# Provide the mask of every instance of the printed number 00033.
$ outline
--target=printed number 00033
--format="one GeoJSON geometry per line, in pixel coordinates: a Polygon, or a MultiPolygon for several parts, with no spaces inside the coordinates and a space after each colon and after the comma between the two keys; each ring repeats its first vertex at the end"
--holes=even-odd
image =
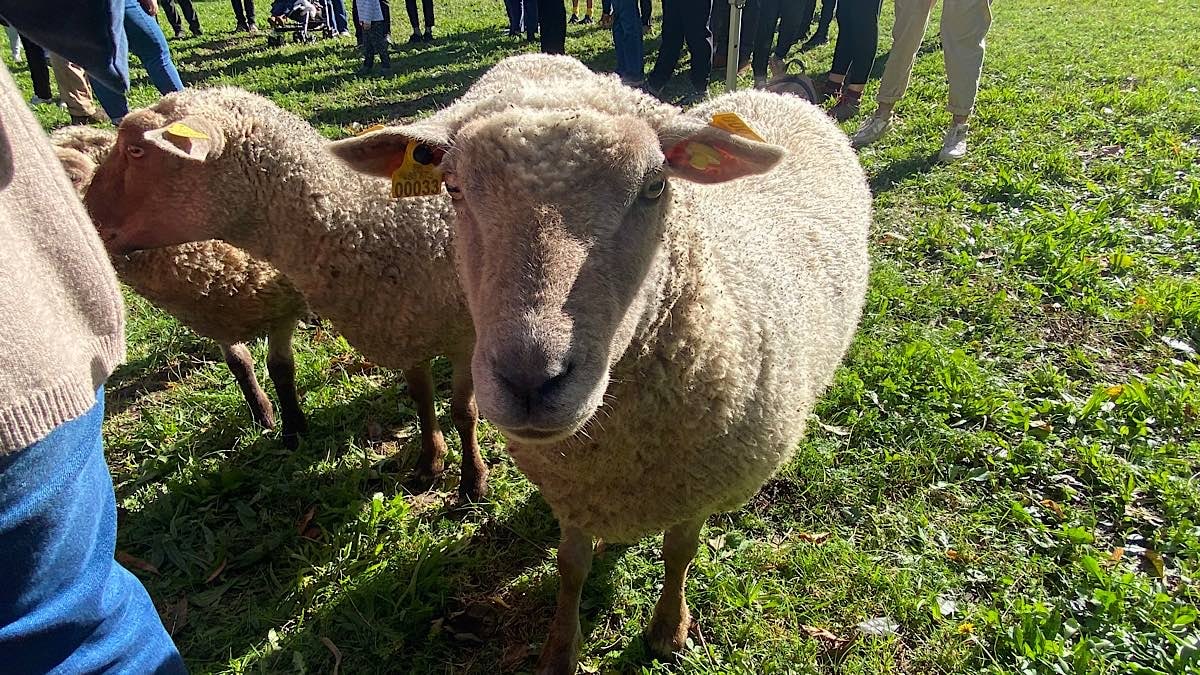
{"type": "Polygon", "coordinates": [[[399,188],[397,196],[404,197],[410,197],[428,195],[434,195],[440,193],[440,181],[429,179],[414,179],[400,182],[399,188]]]}

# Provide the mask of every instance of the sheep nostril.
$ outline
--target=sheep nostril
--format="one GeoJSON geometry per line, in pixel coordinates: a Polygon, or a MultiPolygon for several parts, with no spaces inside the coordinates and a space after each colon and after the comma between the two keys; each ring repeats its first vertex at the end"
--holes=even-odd
{"type": "Polygon", "coordinates": [[[544,399],[551,396],[560,391],[571,376],[574,370],[574,362],[568,362],[558,374],[551,377],[541,384],[538,389],[539,396],[544,399]]]}

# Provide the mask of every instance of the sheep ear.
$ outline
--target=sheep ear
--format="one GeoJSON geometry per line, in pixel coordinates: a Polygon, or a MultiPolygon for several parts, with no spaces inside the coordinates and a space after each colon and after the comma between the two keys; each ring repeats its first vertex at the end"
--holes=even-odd
{"type": "Polygon", "coordinates": [[[220,153],[223,137],[218,125],[210,120],[194,116],[188,116],[162,127],[146,131],[143,135],[145,141],[166,152],[183,159],[202,162],[220,153]]]}
{"type": "Polygon", "coordinates": [[[671,175],[699,183],[719,183],[770,171],[784,156],[783,148],[760,140],[751,130],[733,134],[724,128],[685,116],[679,116],[657,132],[671,175]]]}
{"type": "Polygon", "coordinates": [[[330,143],[327,147],[332,154],[355,170],[368,175],[388,178],[402,164],[409,142],[417,142],[431,147],[434,164],[439,163],[449,145],[449,138],[444,129],[432,123],[425,122],[404,126],[390,126],[368,132],[358,136],[330,143]]]}

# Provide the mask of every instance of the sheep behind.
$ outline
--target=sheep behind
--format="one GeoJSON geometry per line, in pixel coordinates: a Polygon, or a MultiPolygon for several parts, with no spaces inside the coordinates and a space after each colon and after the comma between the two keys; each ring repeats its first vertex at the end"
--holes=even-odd
{"type": "MultiPolygon", "coordinates": [[[[267,264],[226,243],[212,240],[110,258],[121,280],[139,294],[200,335],[216,341],[249,406],[254,422],[268,429],[276,427],[273,406],[256,378],[254,360],[244,342],[266,335],[268,341],[268,369],[279,399],[282,422],[282,440],[288,448],[295,448],[307,424],[295,389],[295,370],[292,340],[297,322],[308,310],[302,297],[286,277],[267,264]]],[[[110,131],[81,125],[58,129],[50,135],[56,151],[75,187],[83,194],[96,168],[112,149],[117,136],[110,131]]]]}

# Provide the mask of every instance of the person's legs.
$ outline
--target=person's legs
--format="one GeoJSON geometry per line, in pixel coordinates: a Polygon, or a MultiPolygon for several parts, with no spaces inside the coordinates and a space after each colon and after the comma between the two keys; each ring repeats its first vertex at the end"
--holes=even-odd
{"type": "Polygon", "coordinates": [[[944,0],[941,21],[941,32],[945,65],[949,88],[948,110],[960,121],[965,121],[972,111],[975,103],[985,52],[985,39],[992,20],[990,0],[944,0]]]}
{"type": "Polygon", "coordinates": [[[234,12],[237,23],[237,26],[235,30],[245,30],[248,26],[247,18],[242,5],[242,0],[231,0],[231,4],[234,12]]]}
{"type": "Polygon", "coordinates": [[[141,582],[115,562],[116,506],[111,476],[104,459],[101,437],[103,388],[94,407],[84,415],[62,425],[33,446],[0,457],[0,576],[0,659],[6,672],[31,673],[57,672],[90,673],[94,672],[175,674],[187,671],[141,582]]]}
{"type": "Polygon", "coordinates": [[[689,0],[685,18],[685,37],[690,54],[690,78],[694,89],[698,92],[706,92],[712,68],[713,46],[712,34],[708,26],[713,0],[689,0]]]}
{"type": "Polygon", "coordinates": [[[539,0],[522,0],[523,6],[522,26],[528,41],[532,42],[536,39],[539,27],[538,4],[539,0]]]}
{"type": "MultiPolygon", "coordinates": [[[[774,55],[779,60],[786,59],[790,51],[803,36],[808,24],[802,21],[805,6],[811,7],[812,0],[780,0],[779,17],[779,32],[774,55]]],[[[811,22],[811,9],[809,9],[810,15],[811,22]]]]}
{"type": "Polygon", "coordinates": [[[420,19],[418,11],[417,0],[406,0],[406,9],[408,17],[412,30],[412,38],[418,38],[421,34],[420,23],[420,19]]]}
{"type": "Polygon", "coordinates": [[[255,8],[253,0],[242,0],[245,8],[245,13],[247,25],[252,30],[256,29],[256,17],[255,8]]]}
{"type": "Polygon", "coordinates": [[[753,49],[752,66],[753,74],[756,81],[764,80],[767,74],[768,60],[772,53],[772,48],[780,16],[780,6],[781,0],[762,0],[758,21],[758,27],[753,49]]]}
{"type": "Polygon", "coordinates": [[[177,10],[174,4],[174,0],[162,0],[159,5],[165,15],[168,22],[176,37],[181,37],[183,29],[181,19],[177,10]]]}
{"type": "Polygon", "coordinates": [[[892,34],[893,40],[884,72],[881,78],[876,98],[879,108],[876,114],[888,114],[905,93],[910,80],[912,68],[923,38],[932,9],[935,0],[895,0],[895,18],[892,34]]]}
{"type": "Polygon", "coordinates": [[[349,34],[349,24],[348,17],[343,0],[331,0],[333,11],[335,26],[336,31],[340,34],[349,34]]]}
{"type": "Polygon", "coordinates": [[[839,0],[822,0],[822,7],[817,30],[815,35],[822,36],[827,36],[829,28],[834,17],[837,5],[839,0]]]}
{"type": "Polygon", "coordinates": [[[505,6],[509,24],[508,35],[513,36],[521,34],[521,0],[505,0],[505,6]]]}
{"type": "Polygon", "coordinates": [[[372,23],[370,29],[371,37],[376,53],[378,54],[381,66],[385,72],[390,71],[391,65],[387,42],[388,28],[387,24],[382,21],[377,21],[372,23]]]}
{"type": "Polygon", "coordinates": [[[878,19],[883,0],[856,0],[852,2],[844,1],[839,3],[839,47],[842,43],[842,34],[849,34],[846,53],[842,58],[850,58],[839,101],[829,112],[837,121],[845,121],[857,114],[865,85],[871,73],[877,50],[878,36],[878,19]],[[849,11],[842,13],[842,6],[848,7],[849,11]]]}
{"type": "Polygon", "coordinates": [[[137,0],[126,0],[124,24],[130,52],[138,57],[155,87],[163,94],[183,90],[183,84],[171,59],[169,49],[165,37],[156,21],[143,10],[137,0]]]}
{"type": "Polygon", "coordinates": [[[422,7],[424,19],[425,30],[426,34],[430,34],[435,24],[435,18],[433,0],[422,0],[422,7]]]}
{"type": "Polygon", "coordinates": [[[50,101],[54,98],[50,83],[50,72],[47,63],[46,52],[38,45],[22,35],[20,39],[25,52],[35,97],[43,101],[50,101]]]}
{"type": "Polygon", "coordinates": [[[202,33],[201,25],[193,4],[191,0],[177,0],[181,11],[184,18],[188,24],[189,28],[194,34],[198,35],[202,33]]]}
{"type": "Polygon", "coordinates": [[[638,13],[637,0],[615,0],[613,7],[613,34],[618,63],[617,73],[627,82],[634,83],[644,80],[644,55],[643,38],[638,13]]]}
{"type": "MultiPolygon", "coordinates": [[[[739,70],[749,63],[756,39],[761,5],[761,0],[747,0],[742,13],[742,22],[740,39],[739,62],[739,70]]],[[[720,9],[725,13],[730,12],[727,5],[720,9]]],[[[709,11],[712,12],[711,2],[709,11]]]]}
{"type": "Polygon", "coordinates": [[[640,0],[640,16],[642,25],[647,26],[651,25],[652,15],[652,4],[651,0],[640,0]]]}
{"type": "Polygon", "coordinates": [[[683,48],[686,13],[691,9],[687,4],[687,0],[662,0],[662,32],[661,43],[654,68],[648,78],[652,87],[660,87],[666,84],[672,77],[683,48]]]}
{"type": "Polygon", "coordinates": [[[565,43],[567,19],[564,0],[538,0],[538,15],[541,28],[541,51],[548,54],[565,54],[565,43]]]}
{"type": "Polygon", "coordinates": [[[58,87],[60,98],[66,106],[73,120],[83,118],[91,118],[96,114],[97,110],[86,74],[82,67],[69,62],[56,54],[50,54],[50,61],[58,87]]]}

